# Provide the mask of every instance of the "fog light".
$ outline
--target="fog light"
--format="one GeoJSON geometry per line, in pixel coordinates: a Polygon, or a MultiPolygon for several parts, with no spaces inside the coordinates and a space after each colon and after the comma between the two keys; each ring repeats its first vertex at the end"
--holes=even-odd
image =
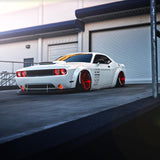
{"type": "Polygon", "coordinates": [[[20,86],[22,91],[25,92],[25,89],[22,85],[20,86]]]}
{"type": "Polygon", "coordinates": [[[59,83],[58,88],[62,90],[63,88],[64,87],[60,84],[59,83]]]}

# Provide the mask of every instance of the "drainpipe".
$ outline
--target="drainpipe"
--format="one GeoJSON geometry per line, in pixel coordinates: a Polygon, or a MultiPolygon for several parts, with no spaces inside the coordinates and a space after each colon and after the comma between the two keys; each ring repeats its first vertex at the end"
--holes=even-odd
{"type": "Polygon", "coordinates": [[[156,0],[150,0],[151,5],[150,9],[151,23],[151,46],[152,62],[152,93],[154,98],[157,98],[158,94],[158,65],[157,50],[157,33],[156,18],[156,0]]]}

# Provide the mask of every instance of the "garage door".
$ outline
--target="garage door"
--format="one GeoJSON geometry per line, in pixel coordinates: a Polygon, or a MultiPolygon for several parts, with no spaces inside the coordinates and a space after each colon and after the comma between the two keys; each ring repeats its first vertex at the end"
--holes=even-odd
{"type": "MultiPolygon", "coordinates": [[[[112,58],[117,62],[120,63],[125,64],[126,68],[126,82],[129,83],[140,83],[151,82],[151,48],[150,33],[150,29],[147,25],[146,27],[141,27],[131,28],[125,29],[118,29],[116,30],[92,32],[91,35],[91,51],[104,53],[108,55],[112,58]]],[[[159,47],[160,46],[159,41],[158,40],[159,47]]],[[[159,66],[159,70],[160,72],[160,68],[159,66]]],[[[157,59],[160,59],[160,55],[159,58],[157,59]]]]}
{"type": "Polygon", "coordinates": [[[76,42],[72,42],[74,43],[69,43],[61,44],[51,45],[49,46],[48,59],[49,61],[53,61],[57,59],[59,57],[63,56],[67,54],[74,53],[78,51],[78,43],[76,42]]]}

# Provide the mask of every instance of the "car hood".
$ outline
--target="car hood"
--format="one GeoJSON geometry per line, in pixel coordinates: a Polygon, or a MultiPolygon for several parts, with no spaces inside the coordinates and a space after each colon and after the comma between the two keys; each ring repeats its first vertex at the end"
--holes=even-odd
{"type": "Polygon", "coordinates": [[[26,71],[35,70],[39,70],[54,69],[59,69],[63,68],[68,69],[74,69],[78,67],[84,66],[88,67],[91,63],[77,62],[71,62],[67,63],[64,61],[54,61],[53,64],[45,65],[38,65],[27,67],[17,70],[18,71],[22,71],[20,70],[26,71]]]}

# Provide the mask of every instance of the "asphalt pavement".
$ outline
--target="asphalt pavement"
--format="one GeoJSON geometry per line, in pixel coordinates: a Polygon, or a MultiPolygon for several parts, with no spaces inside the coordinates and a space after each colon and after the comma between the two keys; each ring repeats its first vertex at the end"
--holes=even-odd
{"type": "Polygon", "coordinates": [[[0,143],[8,142],[9,141],[28,135],[60,125],[72,121],[97,113],[119,107],[120,106],[148,97],[152,95],[152,89],[151,85],[146,85],[127,85],[121,88],[112,88],[87,92],[71,92],[73,91],[65,92],[57,92],[50,94],[43,94],[21,95],[17,94],[18,90],[10,90],[0,91],[0,143]]]}

